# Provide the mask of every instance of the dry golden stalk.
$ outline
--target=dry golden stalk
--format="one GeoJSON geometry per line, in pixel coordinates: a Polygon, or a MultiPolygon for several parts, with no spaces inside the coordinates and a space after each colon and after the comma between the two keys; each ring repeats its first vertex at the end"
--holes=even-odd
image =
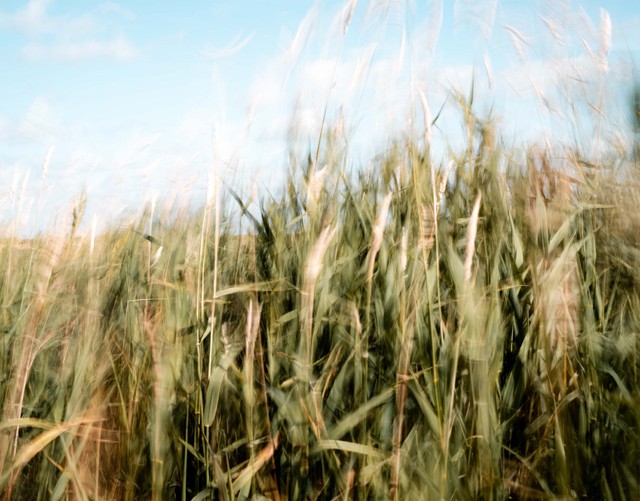
{"type": "MultiPolygon", "coordinates": [[[[25,332],[18,337],[17,345],[13,352],[12,368],[3,405],[2,418],[3,422],[21,417],[25,391],[27,382],[32,365],[38,352],[42,349],[44,342],[38,339],[38,329],[45,306],[47,293],[53,271],[58,264],[65,242],[64,238],[53,238],[52,242],[51,251],[47,259],[39,265],[36,286],[37,293],[33,310],[25,332]]],[[[17,450],[19,426],[13,433],[0,435],[0,474],[4,471],[7,456],[14,458],[17,450]]]]}
{"type": "Polygon", "coordinates": [[[378,212],[373,229],[373,239],[369,253],[367,271],[367,279],[370,285],[372,279],[376,256],[380,249],[382,243],[384,230],[391,201],[392,193],[388,193],[383,200],[378,212]]]}
{"type": "Polygon", "coordinates": [[[470,281],[472,274],[472,269],[473,257],[475,253],[475,244],[480,206],[482,197],[481,192],[479,192],[475,200],[471,216],[468,224],[467,233],[466,248],[464,266],[464,277],[466,281],[470,281]]]}

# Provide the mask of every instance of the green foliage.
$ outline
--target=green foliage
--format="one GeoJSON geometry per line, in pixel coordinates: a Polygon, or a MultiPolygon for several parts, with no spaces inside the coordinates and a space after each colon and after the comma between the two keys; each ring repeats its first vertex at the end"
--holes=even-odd
{"type": "Polygon", "coordinates": [[[95,239],[41,237],[26,241],[9,236],[0,242],[0,346],[2,418],[0,425],[0,482],[7,499],[98,499],[228,499],[245,498],[468,499],[549,498],[634,499],[640,494],[640,392],[639,359],[640,305],[637,166],[618,159],[584,161],[573,149],[560,152],[535,148],[507,153],[494,146],[492,123],[476,120],[468,110],[469,146],[446,167],[434,165],[427,149],[399,140],[370,171],[346,175],[342,150],[329,143],[321,155],[322,172],[311,159],[305,173],[293,173],[280,197],[264,198],[256,211],[234,192],[204,208],[200,215],[153,223],[153,238],[144,235],[147,217],[125,231],[108,231],[95,239]],[[241,223],[231,217],[239,207],[241,223]]]}

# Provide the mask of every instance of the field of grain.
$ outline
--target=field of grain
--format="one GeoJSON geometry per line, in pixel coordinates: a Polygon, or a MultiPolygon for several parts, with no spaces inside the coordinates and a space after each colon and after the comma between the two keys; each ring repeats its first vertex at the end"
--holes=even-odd
{"type": "Polygon", "coordinates": [[[341,138],[326,134],[318,151],[295,161],[286,185],[250,204],[233,190],[221,187],[200,212],[151,209],[127,228],[76,234],[83,207],[77,206],[64,232],[25,239],[7,233],[0,241],[0,412],[0,489],[7,499],[637,499],[640,494],[640,218],[640,170],[630,151],[585,158],[578,146],[503,148],[491,123],[478,118],[467,108],[467,146],[436,165],[427,146],[406,138],[395,141],[367,168],[346,172],[341,138]]]}

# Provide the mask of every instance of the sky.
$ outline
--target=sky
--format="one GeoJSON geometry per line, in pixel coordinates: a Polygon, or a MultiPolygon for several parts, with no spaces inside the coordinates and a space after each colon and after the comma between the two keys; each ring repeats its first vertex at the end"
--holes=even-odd
{"type": "Polygon", "coordinates": [[[475,113],[496,119],[505,145],[590,138],[597,123],[597,135],[604,143],[626,143],[629,93],[640,62],[640,9],[636,1],[400,0],[226,0],[106,2],[82,0],[6,0],[0,3],[0,166],[0,218],[6,227],[30,233],[59,223],[69,211],[69,205],[84,192],[88,201],[85,220],[101,227],[126,214],[134,214],[148,203],[167,204],[176,199],[202,204],[223,179],[248,197],[275,188],[289,172],[289,149],[301,154],[315,147],[326,112],[326,130],[340,130],[349,143],[349,162],[356,167],[366,166],[395,137],[410,130],[423,135],[425,116],[441,115],[431,133],[437,162],[446,162],[447,149],[463,139],[459,108],[451,97],[457,91],[467,96],[473,83],[475,113]]]}

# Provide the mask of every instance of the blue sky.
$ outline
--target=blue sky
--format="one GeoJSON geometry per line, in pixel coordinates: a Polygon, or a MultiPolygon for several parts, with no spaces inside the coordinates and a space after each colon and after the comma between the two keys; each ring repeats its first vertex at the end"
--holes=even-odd
{"type": "MultiPolygon", "coordinates": [[[[277,184],[287,172],[287,141],[293,129],[301,152],[315,141],[326,104],[331,124],[343,123],[350,139],[352,163],[363,166],[393,135],[422,124],[425,101],[434,115],[453,88],[467,93],[473,77],[479,114],[492,112],[499,120],[505,142],[570,138],[574,131],[568,109],[571,103],[587,117],[601,110],[608,122],[600,129],[608,142],[620,132],[634,69],[632,58],[640,65],[640,9],[635,1],[577,2],[566,0],[531,1],[467,0],[339,0],[314,2],[284,0],[95,2],[63,0],[9,0],[0,4],[0,190],[0,216],[20,219],[17,224],[31,228],[46,225],[84,188],[89,193],[88,219],[97,218],[100,224],[115,215],[136,210],[153,198],[165,203],[174,196],[203,200],[212,180],[222,178],[235,183],[246,193],[277,184]]],[[[456,107],[449,103],[433,137],[435,144],[455,143],[461,129],[456,107]]]]}

